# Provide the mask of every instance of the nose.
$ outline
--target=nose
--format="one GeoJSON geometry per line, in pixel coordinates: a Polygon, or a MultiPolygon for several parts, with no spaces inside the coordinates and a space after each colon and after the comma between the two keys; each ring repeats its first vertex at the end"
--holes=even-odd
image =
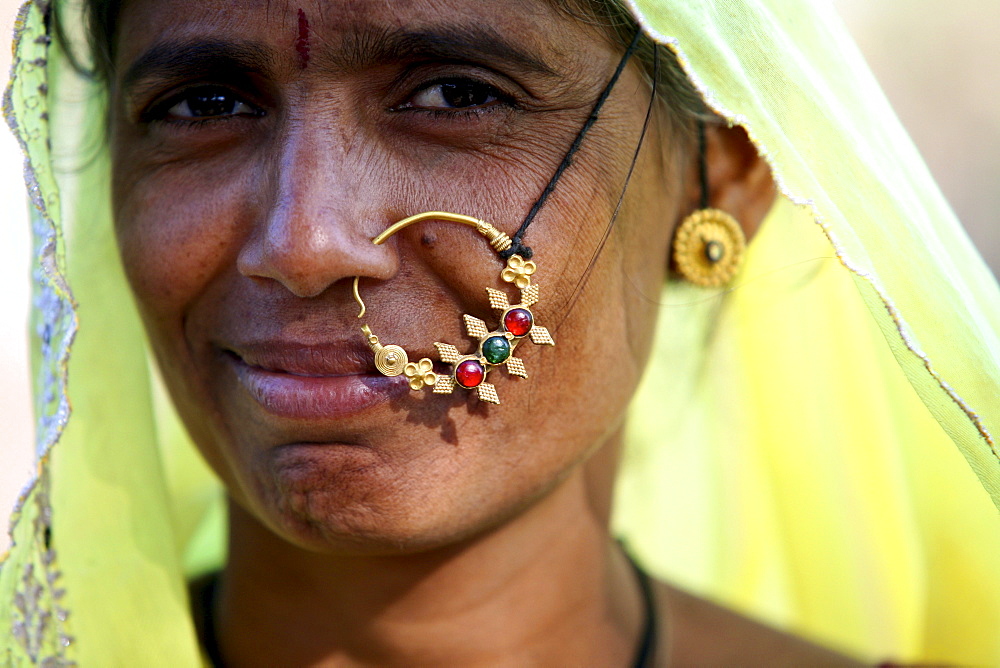
{"type": "Polygon", "coordinates": [[[262,182],[259,221],[239,252],[236,268],[245,276],[276,281],[298,297],[317,297],[338,281],[355,276],[364,276],[385,280],[390,278],[398,271],[398,257],[386,247],[373,245],[372,239],[380,230],[379,193],[369,169],[357,164],[363,151],[337,145],[334,139],[344,134],[303,123],[286,131],[279,140],[280,148],[273,153],[275,157],[262,182]]]}

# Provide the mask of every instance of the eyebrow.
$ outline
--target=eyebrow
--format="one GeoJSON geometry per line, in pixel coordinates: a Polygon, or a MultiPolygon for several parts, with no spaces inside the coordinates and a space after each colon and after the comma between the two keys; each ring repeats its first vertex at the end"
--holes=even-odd
{"type": "Polygon", "coordinates": [[[122,88],[127,92],[143,80],[163,78],[191,78],[211,73],[254,72],[267,73],[274,67],[274,59],[265,45],[251,42],[205,41],[184,41],[157,44],[144,53],[129,66],[122,79],[122,88]]]}
{"type": "Polygon", "coordinates": [[[394,30],[366,29],[353,34],[347,39],[335,65],[347,68],[358,68],[380,62],[423,59],[465,61],[474,61],[487,66],[493,61],[500,60],[524,70],[547,76],[558,76],[557,71],[537,55],[506,38],[491,27],[465,24],[437,25],[427,30],[398,29],[394,30]]]}
{"type": "MultiPolygon", "coordinates": [[[[556,70],[536,55],[509,40],[489,27],[465,25],[445,25],[426,30],[364,28],[347,36],[339,52],[323,54],[330,68],[355,70],[383,62],[427,60],[474,61],[486,66],[499,60],[524,70],[548,77],[558,77],[556,70]]],[[[257,72],[266,75],[272,72],[276,65],[275,51],[266,44],[247,41],[192,40],[156,44],[140,56],[129,66],[121,80],[122,89],[127,92],[144,80],[167,78],[176,79],[197,77],[213,73],[257,72]]]]}

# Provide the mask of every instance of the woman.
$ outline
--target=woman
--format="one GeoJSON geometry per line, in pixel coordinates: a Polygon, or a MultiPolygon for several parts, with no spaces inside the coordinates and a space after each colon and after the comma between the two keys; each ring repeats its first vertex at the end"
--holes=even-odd
{"type": "MultiPolygon", "coordinates": [[[[996,289],[947,214],[829,17],[806,7],[789,17],[747,4],[721,17],[695,3],[635,6],[646,34],[676,50],[693,84],[614,7],[588,3],[239,3],[135,1],[94,4],[90,30],[108,110],[47,37],[48,5],[26,4],[14,96],[16,121],[31,156],[45,250],[40,346],[52,396],[44,396],[43,466],[22,507],[0,585],[13,599],[11,658],[105,664],[194,664],[201,653],[231,665],[477,664],[604,665],[734,662],[836,663],[847,660],[759,626],[668,586],[647,588],[607,528],[625,412],[649,355],[658,309],[664,340],[652,370],[656,449],[635,433],[615,511],[621,531],[644,563],[816,637],[865,655],[957,661],[996,656],[974,623],[993,620],[1000,598],[989,557],[1000,554],[995,513],[934,417],[995,497],[996,341],[996,289]],[[727,287],[696,287],[678,248],[682,220],[706,207],[725,209],[754,240],[740,274],[727,287]],[[127,281],[167,388],[189,434],[227,491],[229,550],[223,557],[219,498],[148,379],[127,281]],[[489,331],[518,299],[553,337],[506,337],[525,367],[484,365],[489,331]],[[75,327],[62,275],[60,239],[46,220],[74,229],[66,265],[81,321],[68,375],[74,415],[67,423],[65,352],[75,327]],[[394,222],[441,209],[488,221],[514,238],[496,246],[439,214],[395,232],[394,222]],[[436,366],[389,376],[373,356],[389,344],[436,366]],[[441,342],[482,361],[494,394],[462,389],[461,358],[441,342]],[[958,516],[976,533],[974,550],[941,549],[942,526],[955,530],[958,516]],[[935,592],[973,577],[974,615],[935,592]],[[107,129],[106,146],[68,121],[72,106],[90,105],[91,131],[107,129]],[[670,504],[646,493],[651,472],[676,495],[670,504]],[[919,506],[938,485],[948,485],[951,501],[919,506]],[[726,127],[696,101],[692,84],[713,111],[743,127],[726,127]],[[962,572],[915,562],[960,558],[962,572]],[[670,265],[690,280],[673,279],[658,302],[670,265]],[[690,550],[677,547],[684,535],[701,536],[690,550]],[[206,572],[189,599],[185,581],[206,572]],[[970,642],[946,644],[960,627],[970,642]]],[[[708,263],[739,256],[737,246],[711,247],[697,246],[708,263]]],[[[80,20],[62,12],[56,24],[72,36],[80,20]]]]}

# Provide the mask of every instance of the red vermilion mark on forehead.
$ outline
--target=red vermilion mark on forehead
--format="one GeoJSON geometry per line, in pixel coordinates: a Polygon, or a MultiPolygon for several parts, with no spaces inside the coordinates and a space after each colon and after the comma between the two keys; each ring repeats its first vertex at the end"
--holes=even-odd
{"type": "Polygon", "coordinates": [[[295,43],[295,49],[298,55],[300,68],[304,69],[307,67],[310,57],[310,29],[308,19],[304,11],[300,8],[298,11],[298,34],[295,43]]]}

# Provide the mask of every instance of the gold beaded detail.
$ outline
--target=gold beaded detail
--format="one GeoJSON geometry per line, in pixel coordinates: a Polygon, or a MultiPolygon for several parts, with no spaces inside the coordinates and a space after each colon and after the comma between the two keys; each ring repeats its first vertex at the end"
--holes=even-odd
{"type": "Polygon", "coordinates": [[[678,226],[673,245],[673,259],[678,273],[687,281],[703,287],[720,287],[731,281],[740,268],[745,250],[746,240],[739,223],[730,215],[718,209],[701,209],[691,214],[678,226]]]}

